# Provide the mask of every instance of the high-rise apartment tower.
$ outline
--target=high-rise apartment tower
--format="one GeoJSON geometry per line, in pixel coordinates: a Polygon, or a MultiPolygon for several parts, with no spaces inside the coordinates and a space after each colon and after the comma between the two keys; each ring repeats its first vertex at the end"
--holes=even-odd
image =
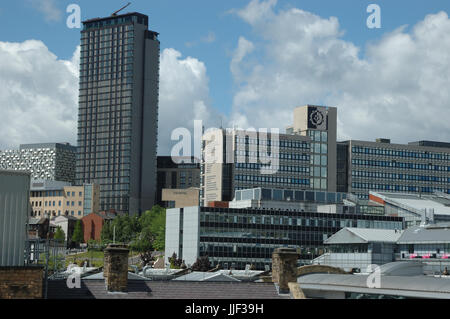
{"type": "Polygon", "coordinates": [[[84,21],[81,33],[80,77],[77,163],[76,184],[81,185],[88,183],[100,184],[100,209],[105,210],[114,209],[119,212],[134,214],[150,209],[154,203],[156,190],[156,172],[159,76],[159,65],[160,43],[158,39],[158,33],[148,30],[148,16],[138,13],[129,13],[84,21]]]}

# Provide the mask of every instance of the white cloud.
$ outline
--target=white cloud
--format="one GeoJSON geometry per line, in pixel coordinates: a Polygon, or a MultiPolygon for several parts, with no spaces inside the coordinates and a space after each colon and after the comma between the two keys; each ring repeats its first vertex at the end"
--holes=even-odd
{"type": "MultiPolygon", "coordinates": [[[[276,10],[276,1],[254,1],[237,13],[242,19],[251,25],[259,41],[253,41],[252,49],[241,59],[233,58],[231,66],[237,87],[234,97],[231,121],[238,124],[259,127],[284,127],[292,123],[292,111],[297,106],[308,104],[322,104],[338,107],[338,134],[340,138],[365,139],[372,140],[377,137],[389,137],[395,142],[405,142],[421,139],[450,140],[447,110],[450,105],[450,38],[450,20],[445,12],[428,15],[408,32],[404,26],[386,35],[379,41],[368,46],[364,58],[359,57],[359,48],[351,42],[342,40],[342,31],[337,18],[332,17],[327,19],[296,8],[276,10]],[[253,62],[249,69],[249,58],[253,62]]],[[[240,39],[235,52],[242,52],[243,45],[240,39]]]]}
{"type": "Polygon", "coordinates": [[[170,155],[171,149],[177,142],[171,140],[171,134],[174,129],[181,127],[189,129],[192,135],[194,134],[193,128],[194,120],[202,120],[205,126],[217,124],[218,117],[215,111],[211,106],[209,95],[209,80],[207,76],[207,69],[203,62],[191,57],[182,58],[182,54],[178,51],[174,49],[165,49],[161,55],[160,86],[159,121],[159,130],[158,135],[159,145],[158,154],[164,155],[170,155]]]}
{"type": "Polygon", "coordinates": [[[44,19],[48,22],[60,22],[63,16],[63,12],[58,8],[56,3],[55,0],[28,0],[33,7],[44,15],[44,19]]]}
{"type": "MultiPolygon", "coordinates": [[[[17,148],[19,144],[50,142],[68,142],[76,146],[78,103],[78,86],[80,47],[76,49],[71,60],[59,60],[41,41],[29,40],[22,43],[14,43],[0,42],[0,118],[2,123],[0,127],[0,149],[17,148]]],[[[194,58],[189,57],[183,58],[180,52],[173,49],[166,49],[161,54],[159,121],[159,154],[170,154],[171,147],[177,143],[170,140],[172,130],[179,127],[186,127],[193,133],[193,120],[202,120],[205,126],[212,125],[220,120],[211,107],[209,99],[209,81],[205,64],[194,58]]]]}
{"type": "Polygon", "coordinates": [[[14,43],[0,42],[0,148],[17,148],[19,144],[45,142],[68,142],[75,144],[76,140],[78,91],[78,76],[76,72],[79,62],[79,48],[75,51],[74,58],[70,61],[59,60],[41,41],[29,40],[22,43],[14,43]]]}

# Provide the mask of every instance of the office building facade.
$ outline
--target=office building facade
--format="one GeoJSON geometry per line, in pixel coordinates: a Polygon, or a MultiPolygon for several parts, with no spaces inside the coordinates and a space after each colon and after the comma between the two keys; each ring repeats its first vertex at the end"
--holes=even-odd
{"type": "Polygon", "coordinates": [[[10,150],[0,151],[0,169],[11,170],[25,171],[29,172],[32,180],[35,179],[57,181],[63,181],[71,183],[75,182],[76,147],[72,146],[68,143],[64,144],[60,143],[41,143],[39,144],[28,144],[20,145],[19,150],[10,150]]]}
{"type": "Polygon", "coordinates": [[[339,142],[338,151],[339,156],[337,160],[339,164],[339,170],[338,179],[339,191],[346,191],[354,194],[363,199],[369,199],[369,191],[414,193],[419,194],[430,194],[436,192],[450,193],[450,151],[449,144],[429,141],[415,142],[407,144],[392,144],[388,139],[379,139],[375,142],[361,141],[353,141],[339,142]]]}
{"type": "Polygon", "coordinates": [[[100,208],[100,190],[99,185],[93,184],[85,184],[82,186],[72,186],[67,183],[47,181],[32,181],[30,192],[30,204],[33,217],[49,218],[61,216],[71,216],[80,219],[89,214],[99,212],[100,208]]]}
{"type": "Polygon", "coordinates": [[[158,156],[157,161],[157,203],[161,206],[166,206],[165,200],[162,199],[163,189],[172,190],[185,190],[189,188],[200,188],[200,163],[198,159],[191,157],[182,157],[158,156]]]}
{"type": "Polygon", "coordinates": [[[309,212],[291,211],[280,209],[243,209],[200,207],[187,207],[178,209],[169,209],[166,213],[166,246],[165,251],[166,259],[175,253],[188,264],[193,264],[198,257],[207,255],[213,266],[219,264],[225,268],[244,269],[247,264],[252,264],[258,269],[263,269],[271,265],[273,252],[276,248],[283,247],[297,248],[301,260],[306,263],[324,253],[324,241],[342,228],[347,227],[386,229],[403,229],[403,218],[395,217],[368,215],[316,213],[309,212]]]}
{"type": "Polygon", "coordinates": [[[319,190],[326,190],[332,192],[338,191],[336,186],[337,148],[336,144],[337,134],[337,107],[307,105],[295,108],[293,125],[286,128],[286,133],[310,137],[311,141],[311,153],[310,162],[311,188],[319,190]]]}
{"type": "Polygon", "coordinates": [[[84,21],[81,36],[80,76],[77,164],[76,182],[78,186],[84,183],[95,183],[100,185],[100,210],[114,209],[119,212],[134,214],[151,208],[155,202],[156,184],[156,166],[159,75],[159,63],[160,43],[158,39],[158,33],[148,30],[148,16],[138,13],[131,13],[84,21]]]}
{"type": "Polygon", "coordinates": [[[266,187],[277,187],[289,189],[311,189],[310,167],[311,151],[310,138],[306,136],[283,134],[263,134],[256,132],[233,130],[217,130],[206,134],[203,138],[203,159],[201,169],[201,203],[206,206],[208,202],[219,201],[231,201],[236,190],[252,188],[261,186],[266,187]],[[209,148],[209,144],[215,144],[219,141],[218,146],[209,148]]]}

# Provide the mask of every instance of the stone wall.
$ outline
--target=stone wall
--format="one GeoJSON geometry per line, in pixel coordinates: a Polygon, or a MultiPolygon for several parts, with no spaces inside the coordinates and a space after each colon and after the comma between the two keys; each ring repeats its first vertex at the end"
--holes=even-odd
{"type": "Polygon", "coordinates": [[[0,299],[39,299],[43,298],[43,285],[44,271],[42,267],[0,267],[0,299]]]}

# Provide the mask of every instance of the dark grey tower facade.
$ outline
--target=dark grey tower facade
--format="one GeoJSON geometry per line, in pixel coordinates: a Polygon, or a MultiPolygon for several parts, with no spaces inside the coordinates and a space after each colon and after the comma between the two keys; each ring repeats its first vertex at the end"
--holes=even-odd
{"type": "Polygon", "coordinates": [[[76,182],[79,186],[85,183],[96,183],[100,185],[100,209],[105,210],[114,209],[120,212],[133,214],[142,212],[154,206],[156,190],[158,111],[159,69],[160,44],[158,38],[158,33],[148,30],[148,16],[138,13],[131,13],[103,18],[92,19],[83,22],[84,27],[81,34],[80,76],[77,164],[76,182]]]}

